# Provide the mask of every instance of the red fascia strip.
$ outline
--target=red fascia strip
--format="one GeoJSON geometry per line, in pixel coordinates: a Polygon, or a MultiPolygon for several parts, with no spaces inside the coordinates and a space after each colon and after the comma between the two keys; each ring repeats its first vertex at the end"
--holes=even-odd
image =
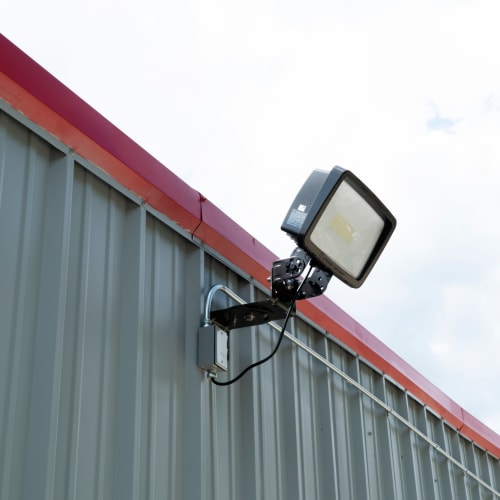
{"type": "Polygon", "coordinates": [[[188,231],[193,231],[198,225],[201,217],[200,210],[200,195],[112,124],[2,35],[0,35],[0,88],[4,99],[36,123],[56,137],[83,157],[101,167],[105,166],[107,173],[152,206],[160,211],[175,214],[175,222],[188,231]],[[168,197],[164,192],[167,187],[168,197]]]}
{"type": "MultiPolygon", "coordinates": [[[[4,37],[0,34],[0,97],[82,156],[101,168],[121,184],[211,248],[266,287],[272,263],[276,256],[235,223],[214,205],[170,171],[4,37]]],[[[459,406],[347,314],[325,297],[320,297],[299,303],[298,309],[319,326],[394,380],[465,435],[496,457],[500,459],[500,436],[459,406]]]]}

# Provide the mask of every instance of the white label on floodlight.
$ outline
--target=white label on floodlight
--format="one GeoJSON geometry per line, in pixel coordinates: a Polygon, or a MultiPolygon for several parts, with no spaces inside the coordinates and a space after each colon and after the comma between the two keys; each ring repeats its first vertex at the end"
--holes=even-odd
{"type": "Polygon", "coordinates": [[[305,212],[306,208],[307,208],[306,205],[300,204],[299,203],[298,210],[300,212],[305,212]]]}
{"type": "Polygon", "coordinates": [[[380,216],[345,180],[339,187],[323,212],[311,234],[310,239],[314,245],[340,267],[356,278],[360,276],[383,230],[384,222],[380,216]]]}
{"type": "Polygon", "coordinates": [[[298,229],[300,229],[302,226],[307,215],[307,213],[300,211],[296,209],[293,209],[290,214],[287,220],[287,224],[298,229]]]}

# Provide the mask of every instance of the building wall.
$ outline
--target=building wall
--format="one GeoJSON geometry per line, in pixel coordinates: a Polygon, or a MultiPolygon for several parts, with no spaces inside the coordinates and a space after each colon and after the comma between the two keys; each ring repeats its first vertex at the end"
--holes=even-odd
{"type": "MultiPolygon", "coordinates": [[[[500,498],[500,463],[496,457],[479,447],[401,386],[300,314],[290,322],[289,332],[324,357],[342,373],[334,372],[286,339],[275,358],[230,387],[215,387],[197,365],[197,336],[203,317],[206,296],[212,285],[223,283],[248,302],[264,298],[263,289],[247,275],[112,178],[0,100],[0,499],[216,499],[431,499],[500,498]],[[375,400],[349,382],[350,378],[360,384],[375,400]]],[[[266,325],[230,333],[230,370],[232,374],[270,352],[278,335],[266,325]]],[[[214,308],[233,305],[224,294],[215,297],[214,308]]]]}

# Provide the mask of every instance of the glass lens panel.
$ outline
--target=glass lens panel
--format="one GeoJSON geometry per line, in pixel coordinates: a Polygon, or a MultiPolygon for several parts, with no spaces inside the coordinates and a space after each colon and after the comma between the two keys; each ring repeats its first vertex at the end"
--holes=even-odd
{"type": "Polygon", "coordinates": [[[310,239],[313,244],[333,261],[355,278],[359,277],[371,253],[379,238],[384,226],[384,221],[362,197],[347,182],[343,181],[326,207],[312,231],[310,239]]]}

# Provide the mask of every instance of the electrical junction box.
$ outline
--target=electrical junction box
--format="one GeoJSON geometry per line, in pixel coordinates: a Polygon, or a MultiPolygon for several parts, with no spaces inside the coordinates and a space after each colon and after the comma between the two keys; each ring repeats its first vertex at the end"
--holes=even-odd
{"type": "Polygon", "coordinates": [[[198,334],[198,364],[203,369],[211,372],[226,371],[228,366],[228,333],[215,325],[208,325],[200,328],[198,334]]]}

